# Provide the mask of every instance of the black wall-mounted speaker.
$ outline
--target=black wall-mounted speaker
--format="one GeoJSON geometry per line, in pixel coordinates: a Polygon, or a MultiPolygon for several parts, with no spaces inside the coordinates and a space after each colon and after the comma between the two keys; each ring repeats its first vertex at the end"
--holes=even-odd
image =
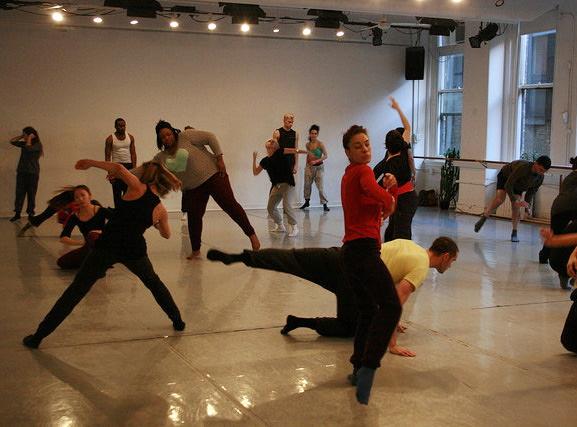
{"type": "Polygon", "coordinates": [[[425,55],[425,51],[424,47],[406,47],[405,66],[405,80],[423,80],[424,78],[425,55]]]}

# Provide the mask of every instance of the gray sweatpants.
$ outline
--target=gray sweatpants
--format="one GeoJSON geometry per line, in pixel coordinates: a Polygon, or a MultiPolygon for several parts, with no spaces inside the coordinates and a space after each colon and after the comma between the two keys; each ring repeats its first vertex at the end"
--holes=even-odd
{"type": "Polygon", "coordinates": [[[281,201],[283,202],[283,211],[287,216],[287,220],[290,225],[294,225],[297,223],[292,203],[294,199],[294,187],[286,183],[281,183],[273,186],[270,192],[267,208],[268,213],[273,219],[276,224],[283,224],[283,217],[279,211],[278,206],[281,201]]]}
{"type": "Polygon", "coordinates": [[[308,165],[305,167],[304,182],[304,198],[310,200],[311,196],[312,185],[313,181],[314,181],[319,193],[320,200],[321,204],[329,203],[324,193],[324,186],[323,182],[324,172],[324,165],[314,166],[316,165],[308,165]]]}

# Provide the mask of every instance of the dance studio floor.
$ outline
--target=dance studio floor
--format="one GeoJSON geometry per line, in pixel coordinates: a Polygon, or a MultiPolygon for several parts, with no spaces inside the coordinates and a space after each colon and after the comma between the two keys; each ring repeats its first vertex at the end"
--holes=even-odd
{"type": "MultiPolygon", "coordinates": [[[[536,262],[540,244],[536,225],[521,224],[518,244],[509,242],[510,222],[489,220],[479,235],[472,231],[476,217],[420,208],[414,223],[414,240],[425,246],[440,234],[456,238],[461,250],[458,261],[443,275],[432,272],[423,286],[409,299],[402,316],[409,329],[398,341],[418,353],[414,359],[387,354],[377,375],[368,408],[355,403],[354,389],[346,383],[352,340],[323,338],[301,328],[286,338],[278,333],[288,313],[310,317],[334,314],[334,297],[305,281],[278,273],[250,269],[239,263],[229,267],[205,260],[206,249],[214,247],[227,251],[240,251],[249,241],[223,212],[206,213],[201,261],[187,261],[188,237],[180,215],[171,214],[172,238],[164,241],[152,231],[147,232],[150,257],[160,277],[169,287],[187,322],[186,332],[176,333],[145,288],[122,265],[110,270],[55,333],[46,339],[39,350],[31,351],[20,344],[21,338],[32,331],[74,276],[58,270],[54,262],[64,248],[58,243],[59,225],[53,222],[18,238],[19,227],[2,218],[0,325],[1,381],[0,426],[106,426],[271,425],[294,426],[577,426],[577,358],[563,350],[558,340],[569,305],[569,291],[561,290],[551,269],[536,262]]],[[[320,208],[298,213],[301,232],[296,238],[267,233],[266,211],[260,210],[247,212],[264,246],[282,248],[338,245],[343,232],[342,211],[336,207],[325,215],[320,208]]]]}

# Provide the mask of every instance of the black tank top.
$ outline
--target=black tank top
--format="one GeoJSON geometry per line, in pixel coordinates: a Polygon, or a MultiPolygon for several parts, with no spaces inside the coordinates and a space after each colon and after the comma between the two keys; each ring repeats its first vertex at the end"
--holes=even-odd
{"type": "MultiPolygon", "coordinates": [[[[293,129],[287,130],[282,127],[278,129],[279,133],[279,146],[281,149],[288,148],[296,148],[296,133],[293,129]]],[[[288,163],[291,173],[294,166],[294,162],[295,162],[293,154],[289,154],[285,156],[290,156],[290,159],[288,163]]]]}
{"type": "Polygon", "coordinates": [[[146,242],[143,235],[147,228],[152,225],[152,213],[155,207],[160,203],[160,198],[147,187],[146,191],[139,199],[128,201],[121,199],[114,212],[113,216],[105,226],[101,237],[97,240],[96,247],[112,251],[120,258],[129,259],[137,259],[147,255],[146,242]]]}

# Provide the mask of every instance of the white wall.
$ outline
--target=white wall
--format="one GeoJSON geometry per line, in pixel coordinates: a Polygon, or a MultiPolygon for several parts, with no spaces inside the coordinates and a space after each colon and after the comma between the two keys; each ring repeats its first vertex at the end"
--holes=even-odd
{"type": "MultiPolygon", "coordinates": [[[[238,200],[246,208],[265,207],[269,184],[266,176],[252,177],[250,164],[253,149],[263,152],[263,143],[282,122],[283,113],[290,110],[296,114],[295,127],[304,143],[309,124],[316,123],[321,127],[320,138],[328,145],[329,159],[326,165],[326,192],[331,204],[340,204],[340,178],[347,163],[341,145],[342,131],[355,122],[367,126],[374,146],[374,163],[382,157],[385,130],[398,126],[398,119],[388,107],[386,96],[392,94],[410,111],[411,83],[404,80],[404,48],[393,46],[374,47],[370,45],[315,41],[283,40],[242,37],[82,28],[60,29],[35,24],[25,25],[11,22],[3,14],[0,18],[0,130],[2,139],[7,140],[27,125],[36,126],[44,143],[45,155],[41,160],[41,175],[37,204],[40,209],[54,190],[65,184],[87,183],[92,189],[94,196],[105,203],[112,203],[111,191],[102,173],[97,171],[79,172],[72,169],[78,158],[103,158],[105,137],[112,132],[115,117],[125,117],[129,132],[135,136],[139,162],[150,159],[156,152],[154,126],[160,117],[181,128],[188,125],[215,132],[221,143],[232,184],[238,200]]],[[[1,184],[5,195],[0,203],[0,213],[7,216],[12,209],[18,149],[6,143],[0,145],[1,184]]],[[[166,203],[169,209],[179,210],[179,195],[173,195],[166,203]]],[[[296,191],[302,199],[302,166],[296,191]]],[[[313,202],[318,199],[313,189],[313,202]]]]}

